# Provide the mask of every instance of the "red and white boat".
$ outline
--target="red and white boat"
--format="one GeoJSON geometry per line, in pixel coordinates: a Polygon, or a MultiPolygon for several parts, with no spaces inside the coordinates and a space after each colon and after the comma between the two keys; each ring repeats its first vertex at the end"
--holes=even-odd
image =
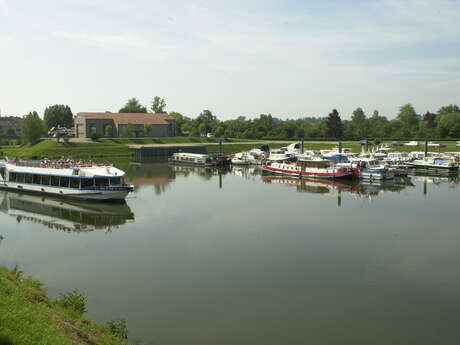
{"type": "Polygon", "coordinates": [[[333,179],[347,177],[352,175],[352,169],[348,167],[333,166],[333,162],[326,160],[303,160],[293,163],[273,162],[261,165],[261,169],[267,172],[276,174],[300,177],[321,178],[333,179]]]}

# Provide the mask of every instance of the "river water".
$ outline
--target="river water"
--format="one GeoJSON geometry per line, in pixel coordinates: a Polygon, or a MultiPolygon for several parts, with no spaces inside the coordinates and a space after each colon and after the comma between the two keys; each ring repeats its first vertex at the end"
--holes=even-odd
{"type": "Polygon", "coordinates": [[[289,179],[263,176],[256,169],[234,169],[230,172],[168,167],[166,163],[146,164],[122,163],[136,189],[123,205],[61,201],[0,191],[0,265],[15,266],[43,282],[52,296],[77,288],[88,294],[88,317],[101,322],[116,318],[127,319],[131,340],[140,339],[145,344],[165,345],[246,344],[256,345],[303,344],[457,344],[459,339],[460,301],[460,245],[459,208],[460,192],[457,179],[416,176],[384,184],[372,184],[289,179]]]}

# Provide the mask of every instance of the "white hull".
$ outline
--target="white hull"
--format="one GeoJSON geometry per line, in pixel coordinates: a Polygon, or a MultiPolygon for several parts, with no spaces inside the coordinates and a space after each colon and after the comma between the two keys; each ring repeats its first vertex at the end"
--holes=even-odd
{"type": "Polygon", "coordinates": [[[53,195],[53,196],[70,198],[84,200],[97,200],[101,201],[116,200],[124,200],[128,194],[130,190],[90,190],[66,188],[49,186],[38,185],[10,182],[0,182],[0,188],[10,190],[17,192],[26,192],[44,195],[53,195]]]}

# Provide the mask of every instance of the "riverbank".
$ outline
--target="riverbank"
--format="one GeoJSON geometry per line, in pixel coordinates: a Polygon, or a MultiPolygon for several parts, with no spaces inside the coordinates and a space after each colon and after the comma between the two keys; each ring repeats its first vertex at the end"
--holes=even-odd
{"type": "MultiPolygon", "coordinates": [[[[11,158],[17,157],[26,159],[59,158],[63,156],[70,157],[77,159],[105,159],[112,160],[118,158],[128,158],[132,156],[132,152],[129,146],[136,145],[163,144],[205,144],[209,153],[214,153],[219,151],[219,140],[215,138],[190,138],[178,137],[176,138],[124,138],[102,139],[95,141],[73,142],[59,142],[49,139],[43,140],[35,145],[11,146],[0,146],[1,155],[11,158]]],[[[227,139],[223,144],[225,154],[230,154],[249,149],[254,148],[266,143],[263,141],[257,141],[234,139],[227,139]]],[[[284,146],[290,142],[274,142],[269,144],[274,148],[284,146]]]]}
{"type": "MultiPolygon", "coordinates": [[[[208,153],[217,153],[219,150],[219,138],[199,138],[177,137],[174,138],[121,138],[101,139],[97,141],[67,142],[56,142],[56,140],[47,139],[42,141],[35,145],[11,146],[0,146],[0,155],[6,156],[10,158],[18,157],[26,159],[57,158],[64,156],[78,159],[113,160],[119,158],[128,158],[132,156],[131,146],[137,145],[166,144],[206,144],[208,153]]],[[[233,139],[227,139],[223,144],[224,153],[231,154],[258,147],[264,144],[269,144],[270,148],[279,148],[295,141],[272,141],[233,139]]],[[[338,142],[329,142],[305,141],[305,150],[315,150],[330,149],[336,146],[338,142]]],[[[429,147],[429,151],[436,152],[459,152],[460,148],[456,147],[456,143],[452,141],[442,142],[446,146],[441,148],[429,147]]],[[[417,147],[399,146],[391,148],[397,151],[407,152],[424,150],[423,144],[417,147]]],[[[354,152],[361,152],[361,145],[357,142],[343,142],[343,148],[349,148],[354,152]]]]}
{"type": "Polygon", "coordinates": [[[50,298],[44,290],[40,282],[31,278],[24,278],[20,270],[16,269],[10,270],[0,266],[0,345],[35,345],[42,344],[65,345],[103,345],[128,345],[129,343],[120,337],[120,327],[115,323],[105,326],[100,325],[89,320],[82,316],[82,306],[84,310],[84,300],[79,293],[71,293],[60,299],[50,298]]]}

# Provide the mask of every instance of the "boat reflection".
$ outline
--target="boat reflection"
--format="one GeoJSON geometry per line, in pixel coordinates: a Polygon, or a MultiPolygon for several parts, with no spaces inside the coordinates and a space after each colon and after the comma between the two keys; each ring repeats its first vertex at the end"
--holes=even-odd
{"type": "Polygon", "coordinates": [[[327,194],[338,197],[338,206],[342,206],[342,193],[349,193],[359,197],[363,197],[372,198],[383,192],[400,192],[406,188],[411,187],[415,187],[410,178],[406,177],[400,177],[388,181],[368,182],[353,180],[332,180],[310,179],[293,177],[277,176],[262,176],[262,182],[270,184],[280,184],[295,187],[298,192],[303,192],[317,194],[327,194]]]}
{"type": "Polygon", "coordinates": [[[125,202],[121,203],[97,203],[48,198],[26,194],[2,191],[0,194],[0,210],[10,216],[15,217],[18,223],[25,221],[39,223],[49,228],[69,232],[88,232],[96,230],[102,230],[111,231],[128,222],[134,221],[134,215],[130,208],[125,202]]]}

